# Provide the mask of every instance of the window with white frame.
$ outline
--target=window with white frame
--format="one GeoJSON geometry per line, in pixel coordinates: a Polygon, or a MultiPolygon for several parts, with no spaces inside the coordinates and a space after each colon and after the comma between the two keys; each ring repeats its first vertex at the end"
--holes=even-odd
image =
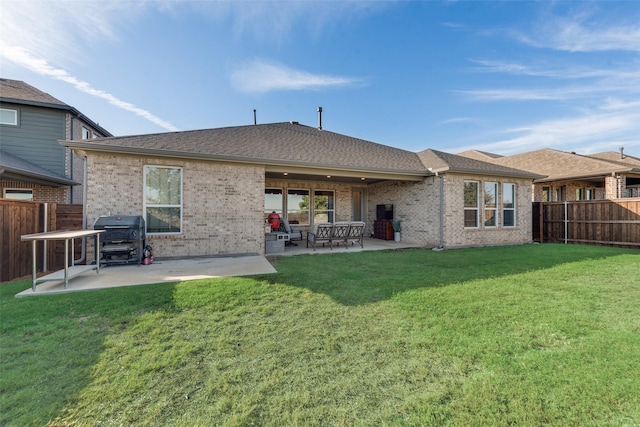
{"type": "Polygon", "coordinates": [[[322,190],[314,190],[314,223],[327,222],[334,222],[334,191],[322,190]]]}
{"type": "Polygon", "coordinates": [[[33,189],[3,189],[3,197],[8,199],[17,200],[33,201],[33,189]]]}
{"type": "Polygon", "coordinates": [[[18,110],[4,108],[0,108],[0,124],[4,125],[8,125],[17,126],[18,124],[18,110]]]}
{"type": "Polygon", "coordinates": [[[298,224],[307,225],[309,224],[310,203],[309,190],[305,189],[287,189],[287,219],[291,222],[297,221],[298,224]]]}
{"type": "Polygon", "coordinates": [[[508,183],[504,183],[503,186],[502,196],[503,220],[503,227],[515,227],[516,223],[516,206],[515,202],[516,198],[516,189],[515,184],[508,183]]]}
{"type": "Polygon", "coordinates": [[[497,227],[497,208],[498,184],[495,182],[484,182],[484,227],[497,227]]]}
{"type": "Polygon", "coordinates": [[[464,180],[464,228],[477,228],[479,221],[479,181],[468,181],[464,180]]]}
{"type": "Polygon", "coordinates": [[[576,191],[576,201],[585,200],[585,190],[581,188],[577,188],[576,191]]]}
{"type": "Polygon", "coordinates": [[[591,188],[587,189],[586,190],[586,200],[594,200],[595,198],[595,189],[591,188]]]}
{"type": "Polygon", "coordinates": [[[282,218],[283,214],[283,190],[280,188],[265,188],[265,206],[264,210],[265,214],[265,219],[270,213],[274,212],[278,213],[282,218]]]}
{"type": "Polygon", "coordinates": [[[91,131],[85,127],[82,127],[82,139],[91,139],[91,131]]]}
{"type": "Polygon", "coordinates": [[[148,233],[157,234],[179,234],[182,230],[182,168],[178,167],[150,166],[145,166],[144,171],[144,205],[146,225],[148,233]]]}

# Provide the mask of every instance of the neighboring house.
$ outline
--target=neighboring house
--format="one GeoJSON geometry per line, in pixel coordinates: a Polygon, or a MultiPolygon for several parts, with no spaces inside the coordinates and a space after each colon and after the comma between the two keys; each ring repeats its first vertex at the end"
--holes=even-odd
{"type": "Polygon", "coordinates": [[[453,247],[531,243],[531,183],[538,175],[433,150],[415,153],[299,124],[288,122],[135,136],[63,141],[65,146],[87,156],[88,178],[86,209],[89,225],[102,214],[141,215],[146,219],[147,239],[157,256],[198,256],[224,254],[264,253],[265,217],[274,210],[308,232],[318,222],[365,220],[368,234],[372,232],[378,204],[393,204],[394,219],[402,221],[402,241],[428,247],[453,247]]]}
{"type": "Polygon", "coordinates": [[[0,79],[0,197],[4,198],[63,203],[82,203],[82,184],[84,173],[84,160],[59,144],[58,140],[63,140],[111,136],[111,134],[73,108],[53,97],[21,81],[0,79]]]}
{"type": "Polygon", "coordinates": [[[545,176],[534,180],[533,191],[533,201],[562,201],[614,199],[628,197],[640,197],[640,159],[620,153],[610,152],[588,155],[584,155],[546,148],[509,156],[488,155],[475,149],[458,154],[470,158],[479,159],[499,165],[525,170],[545,176]]]}

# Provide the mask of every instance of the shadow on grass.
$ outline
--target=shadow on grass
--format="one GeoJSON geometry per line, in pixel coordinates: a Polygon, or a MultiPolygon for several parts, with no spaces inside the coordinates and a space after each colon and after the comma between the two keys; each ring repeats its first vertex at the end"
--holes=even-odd
{"type": "Polygon", "coordinates": [[[629,249],[594,246],[547,244],[462,249],[437,252],[425,249],[404,249],[392,251],[380,251],[318,255],[304,255],[278,258],[273,261],[278,274],[267,276],[259,276],[261,280],[273,283],[284,283],[331,296],[336,301],[345,305],[362,305],[388,299],[395,295],[412,289],[445,286],[469,281],[517,274],[554,267],[560,264],[607,257],[627,253],[640,254],[636,249],[629,249]]]}
{"type": "Polygon", "coordinates": [[[174,306],[174,284],[163,284],[140,287],[127,287],[79,293],[15,299],[14,295],[28,285],[29,281],[19,281],[0,286],[0,357],[2,361],[0,395],[0,425],[44,425],[57,414],[91,381],[92,372],[104,349],[103,341],[111,331],[125,329],[143,313],[157,310],[172,310],[174,306]]]}

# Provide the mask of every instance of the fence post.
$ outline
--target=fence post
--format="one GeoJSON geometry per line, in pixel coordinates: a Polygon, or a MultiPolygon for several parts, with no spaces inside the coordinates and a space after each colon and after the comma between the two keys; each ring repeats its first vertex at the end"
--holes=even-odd
{"type": "Polygon", "coordinates": [[[564,200],[564,235],[565,245],[568,244],[568,201],[564,200]]]}

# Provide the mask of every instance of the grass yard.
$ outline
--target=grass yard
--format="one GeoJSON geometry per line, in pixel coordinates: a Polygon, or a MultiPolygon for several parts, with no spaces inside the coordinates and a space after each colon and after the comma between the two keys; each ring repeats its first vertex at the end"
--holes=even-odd
{"type": "Polygon", "coordinates": [[[0,426],[113,426],[117,425],[196,426],[290,425],[311,426],[422,426],[426,425],[475,426],[640,426],[640,250],[603,247],[548,244],[444,251],[409,250],[281,257],[275,263],[279,274],[121,288],[53,296],[14,298],[16,293],[30,287],[30,280],[0,285],[0,426]]]}

